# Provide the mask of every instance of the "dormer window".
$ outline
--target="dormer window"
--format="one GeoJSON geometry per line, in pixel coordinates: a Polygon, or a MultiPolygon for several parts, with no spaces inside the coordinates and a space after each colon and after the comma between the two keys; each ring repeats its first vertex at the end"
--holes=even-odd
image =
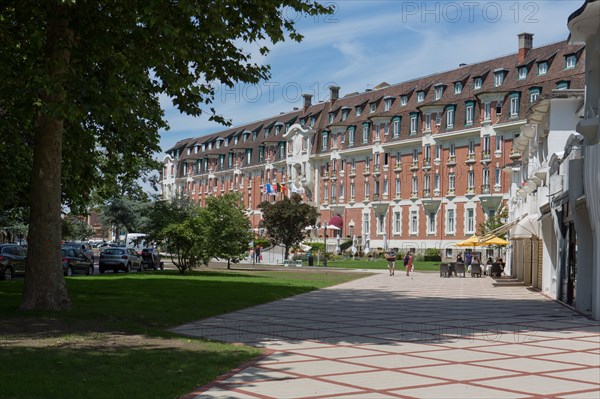
{"type": "Polygon", "coordinates": [[[355,114],[356,116],[360,116],[362,113],[363,107],[361,106],[357,106],[355,110],[355,114]]]}
{"type": "Polygon", "coordinates": [[[342,111],[341,120],[344,121],[347,119],[349,112],[349,110],[347,109],[343,109],[342,111]]]}
{"type": "Polygon", "coordinates": [[[442,97],[444,90],[444,86],[438,86],[436,87],[435,88],[435,100],[440,100],[442,97]]]}
{"type": "Polygon", "coordinates": [[[216,148],[219,149],[220,147],[220,140],[217,140],[215,144],[216,148]]]}
{"type": "Polygon", "coordinates": [[[198,147],[196,144],[194,147],[194,154],[197,154],[198,152],[198,147]]]}
{"type": "Polygon", "coordinates": [[[248,133],[244,133],[243,140],[244,143],[247,142],[248,139],[250,134],[248,133]]]}
{"type": "Polygon", "coordinates": [[[570,85],[570,81],[564,80],[562,80],[558,82],[557,83],[556,89],[559,90],[565,90],[569,89],[570,85]]]}
{"type": "Polygon", "coordinates": [[[573,55],[569,55],[565,56],[565,69],[570,69],[575,68],[577,60],[576,57],[576,55],[572,54],[573,55]]]}
{"type": "Polygon", "coordinates": [[[316,121],[316,118],[313,116],[311,116],[309,120],[309,126],[312,127],[313,127],[316,121]]]}
{"type": "Polygon", "coordinates": [[[257,133],[258,135],[257,131],[254,131],[252,134],[252,140],[255,141],[257,137],[257,133]]]}
{"type": "Polygon", "coordinates": [[[333,123],[334,119],[334,113],[329,113],[328,118],[328,123],[333,123]]]}
{"type": "Polygon", "coordinates": [[[212,148],[212,143],[208,143],[208,150],[210,151],[212,148]]]}
{"type": "MultiPolygon", "coordinates": [[[[239,140],[239,136],[235,136],[234,141],[234,145],[237,145],[239,140]]],[[[204,149],[203,150],[204,152],[204,149]]]]}
{"type": "Polygon", "coordinates": [[[228,146],[230,142],[230,138],[225,139],[225,142],[224,143],[226,148],[228,146]]]}
{"type": "Polygon", "coordinates": [[[425,94],[424,91],[419,91],[417,94],[417,102],[423,102],[425,98],[425,94]]]}
{"type": "Polygon", "coordinates": [[[499,70],[501,71],[496,71],[494,74],[494,86],[497,87],[501,86],[503,83],[505,76],[506,71],[504,70],[499,70]]]}
{"type": "Polygon", "coordinates": [[[190,155],[191,153],[191,148],[187,148],[187,155],[190,155]]]}
{"type": "Polygon", "coordinates": [[[462,92],[463,86],[462,82],[455,82],[454,85],[454,94],[461,94],[462,92]]]}
{"type": "Polygon", "coordinates": [[[269,128],[265,128],[264,131],[264,137],[267,138],[268,138],[270,134],[270,130],[269,128]]]}
{"type": "Polygon", "coordinates": [[[474,79],[474,88],[475,90],[480,89],[482,88],[482,84],[483,82],[481,77],[477,77],[475,78],[474,79]]]}
{"type": "Polygon", "coordinates": [[[406,95],[402,95],[400,99],[400,105],[403,106],[407,105],[408,100],[408,96],[406,95]]]}
{"type": "Polygon", "coordinates": [[[304,126],[306,121],[304,118],[301,118],[299,122],[300,122],[300,125],[304,126]]]}
{"type": "Polygon", "coordinates": [[[539,63],[538,64],[538,75],[546,75],[548,70],[548,63],[546,62],[541,62],[539,63]]]}
{"type": "Polygon", "coordinates": [[[281,127],[282,126],[278,125],[276,126],[275,127],[275,134],[276,136],[280,134],[281,127]]]}
{"type": "Polygon", "coordinates": [[[540,89],[539,87],[535,87],[530,89],[530,103],[532,103],[536,102],[539,98],[540,93],[540,89]]]}
{"type": "Polygon", "coordinates": [[[370,113],[374,113],[376,111],[377,105],[376,103],[371,103],[370,106],[370,113]]]}
{"type": "Polygon", "coordinates": [[[518,79],[521,80],[526,79],[528,71],[528,68],[525,66],[518,68],[518,79]]]}
{"type": "Polygon", "coordinates": [[[385,99],[384,104],[384,112],[390,110],[392,102],[392,99],[388,98],[389,99],[385,99]]]}
{"type": "Polygon", "coordinates": [[[206,144],[202,144],[202,152],[205,152],[206,148],[206,144]]]}

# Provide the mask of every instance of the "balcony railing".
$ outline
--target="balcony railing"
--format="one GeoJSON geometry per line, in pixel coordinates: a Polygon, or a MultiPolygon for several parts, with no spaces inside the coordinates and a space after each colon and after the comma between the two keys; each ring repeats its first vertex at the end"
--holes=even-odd
{"type": "Polygon", "coordinates": [[[456,156],[454,155],[452,155],[448,157],[448,160],[446,164],[448,166],[455,166],[456,164],[456,156]]]}
{"type": "Polygon", "coordinates": [[[335,170],[334,169],[331,173],[331,179],[333,180],[337,180],[337,171],[335,170]]]}
{"type": "Polygon", "coordinates": [[[419,169],[419,165],[417,160],[413,160],[413,162],[412,162],[410,170],[413,171],[417,171],[419,169]]]}
{"type": "Polygon", "coordinates": [[[376,176],[380,175],[380,165],[374,165],[373,171],[373,175],[376,176]]]}
{"type": "Polygon", "coordinates": [[[490,186],[489,184],[485,184],[481,186],[481,190],[482,194],[490,194],[490,186]]]}
{"type": "Polygon", "coordinates": [[[363,202],[369,202],[370,200],[370,195],[368,194],[366,194],[363,199],[363,202]]]}
{"type": "Polygon", "coordinates": [[[414,199],[418,198],[418,192],[413,191],[412,193],[411,191],[411,199],[414,199]]]}
{"type": "Polygon", "coordinates": [[[423,197],[426,198],[430,198],[430,190],[428,189],[424,189],[423,192],[423,197]]]}
{"type": "Polygon", "coordinates": [[[363,176],[364,174],[365,176],[370,175],[371,171],[369,166],[366,166],[363,172],[363,176]]]}
{"type": "Polygon", "coordinates": [[[423,169],[426,170],[430,170],[431,168],[431,161],[429,159],[425,159],[424,161],[423,159],[423,169]]]}
{"type": "Polygon", "coordinates": [[[330,178],[329,173],[330,172],[324,172],[322,177],[324,181],[325,180],[328,180],[330,178]]]}
{"type": "Polygon", "coordinates": [[[470,165],[475,163],[476,161],[475,157],[475,153],[469,153],[465,161],[467,165],[470,165]]]}
{"type": "Polygon", "coordinates": [[[355,177],[356,175],[356,169],[357,168],[354,167],[350,168],[349,176],[351,177],[355,177]]]}
{"type": "Polygon", "coordinates": [[[402,164],[400,162],[396,162],[394,169],[394,171],[399,172],[403,171],[402,170],[402,164]]]}

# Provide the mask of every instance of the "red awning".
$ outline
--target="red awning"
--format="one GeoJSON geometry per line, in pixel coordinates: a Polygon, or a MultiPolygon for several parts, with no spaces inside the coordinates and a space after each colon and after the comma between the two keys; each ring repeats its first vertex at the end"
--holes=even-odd
{"type": "Polygon", "coordinates": [[[333,225],[341,229],[343,228],[343,220],[341,216],[340,215],[336,215],[332,217],[328,223],[328,225],[333,225]]]}

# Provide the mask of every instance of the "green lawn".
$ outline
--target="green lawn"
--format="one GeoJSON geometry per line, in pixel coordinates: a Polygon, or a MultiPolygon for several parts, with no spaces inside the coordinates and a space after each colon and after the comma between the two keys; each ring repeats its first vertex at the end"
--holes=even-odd
{"type": "Polygon", "coordinates": [[[182,277],[175,272],[166,271],[157,273],[125,274],[67,278],[67,286],[75,308],[68,312],[17,312],[23,281],[0,282],[0,374],[2,378],[0,398],[175,398],[213,380],[218,376],[259,354],[258,349],[186,338],[165,331],[169,327],[341,283],[364,276],[356,273],[287,271],[283,272],[196,272],[182,277]],[[51,326],[40,335],[34,326],[45,323],[50,326],[60,325],[62,329],[53,335],[51,326]]]}
{"type": "MultiPolygon", "coordinates": [[[[352,260],[351,258],[347,260],[339,261],[328,261],[328,267],[362,269],[387,269],[387,261],[383,260],[368,261],[363,259],[352,260]]],[[[416,271],[439,271],[439,264],[442,262],[436,261],[418,261],[413,263],[416,271]]],[[[403,262],[402,259],[396,261],[396,270],[404,270],[403,262]]]]}

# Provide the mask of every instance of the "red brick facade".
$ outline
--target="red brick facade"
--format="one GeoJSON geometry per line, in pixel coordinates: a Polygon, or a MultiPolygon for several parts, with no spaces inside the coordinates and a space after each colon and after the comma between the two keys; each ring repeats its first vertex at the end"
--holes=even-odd
{"type": "Polygon", "coordinates": [[[203,137],[184,140],[168,150],[162,175],[163,195],[170,198],[178,189],[203,206],[207,197],[233,191],[241,192],[253,226],[258,229],[261,219],[256,205],[267,198],[274,200],[290,193],[293,186],[301,190],[306,201],[318,207],[324,222],[339,214],[344,222],[342,237],[368,236],[370,248],[386,246],[400,248],[447,248],[477,232],[478,226],[507,200],[511,178],[504,170],[506,166],[519,161],[519,154],[512,152],[513,138],[519,135],[529,108],[541,94],[560,89],[583,89],[583,49],[562,42],[534,49],[519,49],[519,53],[394,85],[382,84],[372,90],[338,98],[339,87],[332,87],[330,102],[311,105],[309,96],[303,109],[203,137]],[[284,182],[288,191],[271,196],[265,193],[266,185],[284,182]]]}

